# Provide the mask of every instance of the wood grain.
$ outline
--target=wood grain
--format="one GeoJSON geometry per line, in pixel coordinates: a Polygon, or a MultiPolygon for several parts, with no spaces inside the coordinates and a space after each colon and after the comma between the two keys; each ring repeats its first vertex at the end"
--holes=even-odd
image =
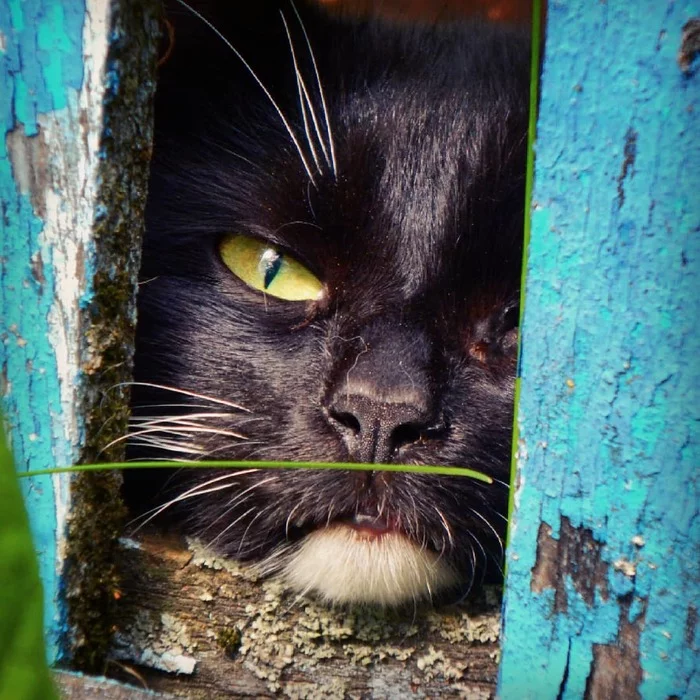
{"type": "Polygon", "coordinates": [[[176,541],[150,537],[125,552],[124,568],[130,572],[120,592],[121,622],[116,636],[113,656],[123,664],[135,666],[150,688],[194,698],[267,697],[306,698],[455,697],[492,698],[497,670],[499,617],[497,593],[490,591],[469,604],[437,612],[429,609],[384,612],[368,609],[333,610],[285,593],[276,582],[259,579],[253,569],[214,556],[195,542],[184,548],[176,541]],[[153,668],[170,669],[159,673],[153,668]]]}

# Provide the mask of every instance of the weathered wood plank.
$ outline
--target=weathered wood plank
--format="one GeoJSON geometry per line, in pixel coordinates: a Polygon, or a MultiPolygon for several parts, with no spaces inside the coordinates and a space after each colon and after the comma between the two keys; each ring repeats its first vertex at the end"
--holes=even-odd
{"type": "Polygon", "coordinates": [[[700,632],[697,609],[700,572],[700,333],[700,78],[697,61],[684,71],[677,62],[683,24],[700,13],[698,0],[622,3],[569,3],[550,1],[536,153],[536,175],[522,345],[516,510],[509,553],[503,649],[499,691],[502,698],[635,698],[700,697],[700,632]]]}
{"type": "Polygon", "coordinates": [[[116,700],[174,700],[174,696],[157,693],[144,689],[122,685],[115,681],[103,678],[97,678],[63,672],[55,672],[54,677],[62,697],[72,700],[116,700]]]}
{"type": "MultiPolygon", "coordinates": [[[[2,0],[0,7],[0,185],[2,248],[0,252],[0,355],[2,403],[18,470],[42,469],[94,459],[111,437],[125,431],[127,393],[114,386],[129,378],[134,318],[134,296],[150,139],[150,100],[153,84],[155,40],[154,2],[45,0],[29,2],[2,0]]],[[[112,475],[74,479],[62,475],[23,482],[45,588],[48,653],[51,662],[89,648],[82,663],[90,663],[104,653],[110,624],[108,610],[119,508],[116,497],[119,480],[112,475]]]]}
{"type": "Polygon", "coordinates": [[[497,592],[491,590],[485,597],[454,608],[437,611],[423,608],[384,613],[375,609],[328,609],[325,605],[284,593],[279,583],[258,578],[252,568],[218,557],[194,542],[186,550],[176,541],[150,536],[125,551],[123,569],[129,573],[120,592],[120,617],[112,657],[128,667],[134,667],[150,688],[192,698],[402,698],[466,697],[485,700],[493,696],[497,671],[500,618],[497,592]]]}

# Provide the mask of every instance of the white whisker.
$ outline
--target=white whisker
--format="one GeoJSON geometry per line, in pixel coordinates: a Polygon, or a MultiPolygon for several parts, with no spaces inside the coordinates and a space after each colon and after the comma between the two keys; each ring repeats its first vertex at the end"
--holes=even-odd
{"type": "MultiPolygon", "coordinates": [[[[191,391],[159,384],[146,382],[123,382],[114,386],[139,386],[159,389],[185,395],[223,405],[248,413],[252,411],[240,405],[218,398],[191,391]]],[[[182,0],[176,0],[179,2],[182,0]]]]}
{"type": "Polygon", "coordinates": [[[239,546],[237,551],[237,555],[240,555],[244,545],[246,537],[252,526],[256,521],[259,518],[266,512],[271,509],[271,506],[267,506],[257,513],[251,520],[240,539],[239,546]]]}
{"type": "Polygon", "coordinates": [[[328,110],[317,64],[310,40],[304,24],[294,3],[292,0],[291,5],[301,27],[309,52],[318,86],[325,119],[328,141],[330,152],[330,159],[334,176],[337,178],[337,166],[335,154],[335,150],[328,110]]]}
{"type": "Polygon", "coordinates": [[[247,469],[238,471],[229,471],[224,474],[208,480],[202,484],[198,484],[162,505],[148,511],[138,518],[136,520],[149,516],[138,527],[134,532],[136,532],[168,508],[177,503],[192,497],[214,492],[235,486],[235,483],[229,484],[225,484],[211,488],[207,488],[212,484],[220,482],[227,479],[231,480],[241,476],[259,471],[258,469],[247,469]]]}
{"type": "Polygon", "coordinates": [[[199,19],[215,33],[227,46],[241,62],[262,90],[279,116],[296,149],[309,178],[313,183],[316,186],[311,170],[298,141],[295,134],[281,109],[276,102],[269,91],[242,55],[220,31],[204,16],[185,2],[184,0],[177,0],[178,3],[184,7],[199,19]]]}
{"type": "MultiPolygon", "coordinates": [[[[223,535],[234,526],[247,515],[256,509],[253,507],[247,510],[237,518],[228,525],[211,540],[207,543],[206,547],[208,548],[213,547],[218,540],[220,540],[223,535]]],[[[208,524],[207,529],[208,529],[212,526],[208,524]]],[[[242,503],[243,502],[248,499],[243,499],[242,503]]]]}
{"type": "Polygon", "coordinates": [[[451,549],[454,550],[454,541],[451,529],[446,519],[440,509],[435,506],[434,505],[434,509],[440,518],[442,522],[443,528],[446,532],[451,549]]]}
{"type": "Polygon", "coordinates": [[[185,424],[207,418],[230,418],[237,414],[226,412],[208,412],[206,413],[192,413],[180,415],[167,415],[169,416],[157,415],[148,416],[142,415],[135,415],[130,417],[130,422],[135,423],[149,423],[154,425],[161,423],[174,423],[185,424]]]}
{"type": "MultiPolygon", "coordinates": [[[[255,483],[235,496],[226,506],[223,512],[213,521],[207,525],[207,530],[237,507],[249,499],[248,493],[249,494],[266,483],[276,480],[276,476],[273,475],[259,482],[255,483]]],[[[218,538],[228,530],[233,525],[229,525],[216,537],[218,538]]]]}
{"type": "Polygon", "coordinates": [[[500,550],[501,556],[502,558],[504,555],[504,547],[502,539],[500,535],[489,521],[483,515],[473,508],[470,507],[470,511],[484,522],[494,535],[498,542],[500,550]]]}
{"type": "Polygon", "coordinates": [[[291,521],[294,514],[298,508],[302,505],[301,499],[292,509],[289,514],[286,520],[285,527],[285,535],[286,539],[289,539],[289,530],[291,521]]]}
{"type": "MultiPolygon", "coordinates": [[[[154,436],[142,437],[133,439],[129,435],[128,444],[132,446],[140,446],[159,449],[165,451],[197,455],[203,455],[203,450],[195,445],[179,442],[168,441],[164,439],[159,439],[154,436]]],[[[152,457],[147,461],[155,461],[152,457]]],[[[172,460],[164,459],[161,461],[170,461],[172,460]]],[[[142,461],[138,459],[129,461],[142,461]]],[[[180,459],[175,461],[181,461],[180,459]]]]}
{"type": "Polygon", "coordinates": [[[319,174],[322,174],[322,170],[309,128],[306,104],[308,104],[308,108],[317,133],[319,133],[313,108],[303,77],[299,69],[297,59],[288,25],[286,19],[282,10],[280,9],[280,15],[285,29],[292,57],[298,90],[301,113],[308,145],[319,174]]]}

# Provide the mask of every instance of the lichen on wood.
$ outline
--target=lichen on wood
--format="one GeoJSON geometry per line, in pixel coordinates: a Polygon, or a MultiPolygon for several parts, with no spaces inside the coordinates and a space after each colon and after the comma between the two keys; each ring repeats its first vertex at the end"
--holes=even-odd
{"type": "MultiPolygon", "coordinates": [[[[116,461],[123,459],[123,442],[111,444],[127,433],[129,392],[125,383],[131,380],[136,313],[135,304],[152,135],[152,99],[155,85],[156,39],[159,34],[157,1],[145,2],[112,2],[109,33],[110,40],[105,67],[106,90],[103,99],[103,123],[99,144],[100,166],[95,176],[99,184],[94,205],[93,236],[90,249],[84,253],[90,258],[93,293],[76,320],[85,331],[80,356],[80,369],[84,378],[80,400],[85,427],[79,462],[116,461]]],[[[102,673],[117,614],[120,573],[117,568],[118,541],[126,513],[120,498],[121,475],[110,471],[80,474],[72,480],[72,498],[64,575],[71,643],[71,666],[102,673]]]]}
{"type": "Polygon", "coordinates": [[[397,611],[363,608],[332,609],[285,591],[277,581],[261,578],[254,568],[219,557],[194,540],[184,550],[177,541],[150,536],[125,548],[125,569],[131,573],[122,588],[120,624],[112,655],[125,665],[135,664],[151,688],[192,697],[217,697],[355,698],[366,697],[492,697],[498,660],[499,598],[497,590],[487,589],[469,603],[443,610],[420,607],[397,611]]]}

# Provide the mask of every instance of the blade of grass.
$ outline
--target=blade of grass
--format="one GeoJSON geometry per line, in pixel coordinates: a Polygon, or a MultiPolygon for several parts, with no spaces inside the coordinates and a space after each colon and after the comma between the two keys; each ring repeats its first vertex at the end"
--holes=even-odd
{"type": "MultiPolygon", "coordinates": [[[[526,281],[531,224],[531,206],[534,183],[535,147],[539,90],[540,54],[542,35],[541,21],[542,15],[541,0],[533,0],[532,14],[530,83],[528,136],[526,172],[524,234],[520,297],[518,352],[518,365],[514,395],[514,413],[511,470],[508,510],[508,527],[506,535],[506,550],[510,539],[510,535],[514,506],[519,438],[518,421],[518,407],[521,387],[520,372],[520,358],[522,339],[523,318],[526,301],[526,281]]],[[[506,574],[508,561],[506,557],[505,566],[506,574]]]]}
{"type": "Polygon", "coordinates": [[[365,463],[323,462],[273,461],[227,461],[165,462],[133,461],[69,466],[22,472],[17,475],[23,477],[41,476],[61,473],[95,471],[113,469],[158,468],[230,468],[307,469],[322,469],[378,471],[423,473],[470,478],[488,484],[493,484],[493,479],[487,475],[475,470],[461,467],[443,466],[413,465],[365,463]]]}
{"type": "Polygon", "coordinates": [[[0,700],[18,700],[34,698],[49,700],[57,698],[46,662],[43,631],[43,600],[42,589],[26,511],[23,503],[10,452],[6,445],[0,418],[0,490],[2,505],[0,509],[0,613],[0,700]]]}

